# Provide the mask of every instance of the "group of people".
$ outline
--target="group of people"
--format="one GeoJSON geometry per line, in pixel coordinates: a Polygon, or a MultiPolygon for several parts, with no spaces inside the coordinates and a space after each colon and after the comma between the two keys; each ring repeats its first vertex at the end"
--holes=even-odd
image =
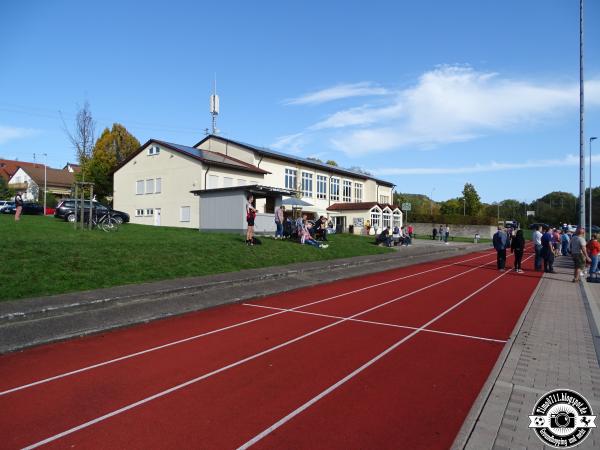
{"type": "MultiPolygon", "coordinates": [[[[561,256],[569,256],[573,259],[574,267],[573,282],[581,281],[581,274],[585,275],[586,265],[590,265],[589,274],[598,274],[600,247],[596,234],[592,234],[590,240],[586,241],[584,228],[578,227],[573,233],[566,225],[562,228],[554,228],[547,226],[538,226],[532,233],[532,242],[535,254],[534,265],[534,270],[549,273],[555,273],[554,266],[555,258],[561,256]]],[[[521,229],[505,228],[499,226],[493,237],[493,245],[497,253],[497,268],[501,271],[506,270],[506,253],[509,248],[515,257],[514,271],[519,273],[523,272],[521,265],[526,243],[521,229]]]]}
{"type": "Polygon", "coordinates": [[[434,240],[438,240],[438,238],[440,242],[444,241],[447,245],[450,234],[450,228],[448,224],[444,225],[440,224],[438,228],[437,229],[434,225],[432,232],[432,239],[434,240]]]}
{"type": "Polygon", "coordinates": [[[412,241],[413,228],[412,226],[404,227],[406,226],[401,227],[395,226],[392,230],[391,235],[389,228],[385,227],[376,237],[375,243],[378,245],[382,245],[390,247],[396,245],[403,246],[401,245],[407,246],[411,245],[412,241]]]}

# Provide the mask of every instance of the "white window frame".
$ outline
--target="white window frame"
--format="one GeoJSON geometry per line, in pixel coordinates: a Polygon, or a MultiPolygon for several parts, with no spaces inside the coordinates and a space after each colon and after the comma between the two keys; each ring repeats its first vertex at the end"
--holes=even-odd
{"type": "Polygon", "coordinates": [[[136,180],[136,195],[144,195],[145,191],[145,180],[136,180]],[[141,190],[140,188],[141,186],[141,190]]]}
{"type": "Polygon", "coordinates": [[[313,173],[311,172],[302,171],[301,173],[302,177],[302,196],[307,198],[311,198],[313,195],[313,173]]]}
{"type": "Polygon", "coordinates": [[[389,204],[389,197],[390,196],[381,194],[379,197],[379,203],[388,204],[389,204]]]}
{"type": "Polygon", "coordinates": [[[298,174],[298,170],[294,168],[289,167],[285,167],[284,174],[284,185],[286,189],[297,190],[298,186],[297,182],[298,174]]]}
{"type": "Polygon", "coordinates": [[[214,189],[219,188],[219,176],[217,175],[213,175],[209,174],[208,177],[208,184],[210,184],[206,187],[209,189],[214,189]],[[212,181],[216,181],[216,185],[212,186],[212,181]]]}
{"type": "Polygon", "coordinates": [[[237,186],[245,186],[246,184],[246,180],[242,179],[237,179],[237,186]]]}
{"type": "Polygon", "coordinates": [[[351,202],[352,200],[352,182],[353,181],[344,179],[342,182],[342,201],[345,202],[351,202]]]}
{"type": "Polygon", "coordinates": [[[191,220],[191,207],[189,206],[181,206],[180,209],[180,222],[190,222],[191,220]],[[186,220],[184,217],[184,210],[187,210],[187,214],[188,216],[186,220]]]}
{"type": "Polygon", "coordinates": [[[155,188],[154,190],[155,194],[158,194],[162,193],[162,178],[156,178],[155,181],[155,188]]]}
{"type": "Polygon", "coordinates": [[[154,214],[154,208],[146,208],[146,215],[149,216],[153,216],[154,214]]]}
{"type": "Polygon", "coordinates": [[[362,202],[363,200],[363,183],[359,183],[355,182],[354,185],[354,198],[355,202],[362,202]]]}
{"type": "Polygon", "coordinates": [[[340,197],[340,178],[331,176],[330,181],[330,199],[333,201],[339,201],[340,197]]]}
{"type": "Polygon", "coordinates": [[[146,182],[145,186],[146,194],[153,194],[154,192],[155,180],[153,179],[146,179],[145,182],[146,182]]]}
{"type": "Polygon", "coordinates": [[[376,231],[381,227],[382,219],[382,211],[380,207],[376,205],[370,209],[369,214],[370,212],[370,217],[371,225],[376,231]]]}
{"type": "Polygon", "coordinates": [[[382,211],[382,228],[388,228],[388,231],[392,229],[392,209],[386,206],[382,211]]]}
{"type": "Polygon", "coordinates": [[[402,226],[402,213],[399,208],[395,208],[392,212],[392,214],[393,226],[396,227],[401,228],[402,226]]]}
{"type": "Polygon", "coordinates": [[[153,145],[148,148],[148,153],[147,151],[148,156],[154,156],[159,154],[160,152],[160,147],[156,145],[153,145]]]}
{"type": "Polygon", "coordinates": [[[328,180],[326,175],[323,175],[317,174],[317,178],[316,182],[317,186],[317,198],[320,199],[326,199],[327,197],[327,184],[328,180]]]}
{"type": "Polygon", "coordinates": [[[136,209],[136,213],[135,216],[138,217],[143,217],[144,215],[144,210],[143,208],[141,209],[136,209]]]}

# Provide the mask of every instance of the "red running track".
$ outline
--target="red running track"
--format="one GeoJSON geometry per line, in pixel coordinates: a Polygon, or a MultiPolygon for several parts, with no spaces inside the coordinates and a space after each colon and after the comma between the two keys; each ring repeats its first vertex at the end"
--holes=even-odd
{"type": "Polygon", "coordinates": [[[527,258],[522,274],[495,271],[495,253],[487,252],[427,263],[303,289],[243,304],[231,305],[96,336],[41,347],[0,357],[0,432],[4,448],[249,448],[449,448],[540,278],[527,258]]]}

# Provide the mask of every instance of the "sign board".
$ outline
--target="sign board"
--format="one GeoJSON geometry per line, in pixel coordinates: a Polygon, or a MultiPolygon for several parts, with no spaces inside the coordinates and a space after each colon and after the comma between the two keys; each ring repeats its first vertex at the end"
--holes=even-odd
{"type": "Polygon", "coordinates": [[[353,220],[353,225],[356,227],[364,227],[364,219],[362,218],[357,218],[356,216],[353,220]]]}
{"type": "Polygon", "coordinates": [[[402,203],[401,206],[401,210],[406,211],[411,211],[411,203],[407,203],[402,203]]]}
{"type": "Polygon", "coordinates": [[[527,217],[534,216],[535,216],[535,211],[526,211],[526,213],[527,217]]]}

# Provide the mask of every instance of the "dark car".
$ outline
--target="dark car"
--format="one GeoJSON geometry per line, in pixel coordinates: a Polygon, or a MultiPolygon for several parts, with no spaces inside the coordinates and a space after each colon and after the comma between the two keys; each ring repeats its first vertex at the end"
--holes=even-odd
{"type": "MultiPolygon", "coordinates": [[[[76,201],[77,203],[77,213],[79,216],[81,209],[81,200],[77,201],[73,199],[64,199],[59,202],[55,210],[54,215],[56,217],[70,222],[74,222],[76,218],[75,211],[76,201]]],[[[92,206],[95,214],[102,215],[110,210],[113,217],[120,223],[125,223],[129,222],[130,218],[129,214],[119,211],[113,210],[94,200],[92,206]]],[[[90,200],[84,202],[85,207],[84,210],[84,221],[88,217],[90,206],[90,200]]]]}
{"type": "MultiPolygon", "coordinates": [[[[22,214],[35,215],[43,215],[43,206],[36,203],[30,202],[24,202],[22,212],[22,214]]],[[[10,206],[6,207],[2,209],[2,213],[7,214],[16,214],[16,206],[14,203],[10,206]]]]}

